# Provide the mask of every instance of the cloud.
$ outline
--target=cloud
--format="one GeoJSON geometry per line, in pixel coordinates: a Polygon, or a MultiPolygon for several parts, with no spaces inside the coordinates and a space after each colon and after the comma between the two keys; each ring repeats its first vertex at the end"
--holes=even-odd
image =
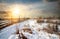
{"type": "Polygon", "coordinates": [[[11,3],[31,3],[43,1],[41,0],[0,0],[0,2],[11,3]]]}
{"type": "Polygon", "coordinates": [[[58,0],[0,0],[0,3],[31,3],[42,2],[53,2],[58,0]]]}
{"type": "Polygon", "coordinates": [[[39,10],[38,11],[40,10],[41,11],[36,13],[38,13],[42,16],[59,16],[58,7],[58,2],[47,2],[49,3],[44,4],[46,3],[37,3],[37,6],[36,4],[31,6],[33,7],[29,10],[33,10],[31,9],[35,10],[39,10]]]}
{"type": "MultiPolygon", "coordinates": [[[[23,8],[22,12],[20,16],[23,17],[36,17],[45,16],[43,17],[48,16],[58,16],[59,13],[57,13],[58,8],[57,10],[58,6],[58,3],[56,2],[49,2],[45,3],[41,2],[37,2],[33,3],[25,3],[27,4],[22,3],[18,3],[16,4],[21,5],[19,6],[23,8]]],[[[10,4],[6,4],[5,6],[9,7],[10,6],[15,4],[16,3],[12,3],[10,4]]],[[[5,7],[4,6],[4,8],[5,8],[5,7]]]]}

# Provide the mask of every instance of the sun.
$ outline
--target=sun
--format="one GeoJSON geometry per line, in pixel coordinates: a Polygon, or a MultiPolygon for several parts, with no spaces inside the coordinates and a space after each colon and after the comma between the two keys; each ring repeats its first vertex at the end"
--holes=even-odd
{"type": "Polygon", "coordinates": [[[19,15],[20,11],[19,6],[16,6],[12,8],[12,13],[17,15],[18,13],[19,15]]]}
{"type": "Polygon", "coordinates": [[[9,18],[21,18],[25,17],[26,12],[27,14],[27,10],[26,6],[18,4],[13,4],[8,6],[10,7],[6,10],[8,10],[7,14],[8,13],[9,18]]]}
{"type": "Polygon", "coordinates": [[[20,12],[21,14],[20,6],[19,5],[15,5],[11,7],[10,10],[11,14],[13,18],[19,18],[20,12]]]}

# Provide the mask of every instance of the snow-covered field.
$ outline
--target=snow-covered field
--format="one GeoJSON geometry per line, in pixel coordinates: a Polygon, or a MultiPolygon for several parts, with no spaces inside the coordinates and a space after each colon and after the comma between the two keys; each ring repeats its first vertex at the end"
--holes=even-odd
{"type": "Polygon", "coordinates": [[[27,20],[23,22],[15,24],[5,28],[0,31],[0,39],[16,39],[19,35],[20,34],[15,34],[16,30],[16,26],[19,30],[19,33],[23,33],[24,36],[28,38],[26,39],[60,39],[59,36],[60,35],[48,33],[48,32],[42,29],[47,28],[48,28],[49,23],[37,23],[37,20],[33,19],[29,19],[31,20],[27,20]]]}

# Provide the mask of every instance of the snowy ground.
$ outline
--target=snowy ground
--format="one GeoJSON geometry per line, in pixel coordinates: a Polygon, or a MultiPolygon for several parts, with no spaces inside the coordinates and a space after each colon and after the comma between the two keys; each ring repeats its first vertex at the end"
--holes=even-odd
{"type": "Polygon", "coordinates": [[[48,25],[49,23],[41,23],[41,24],[39,24],[37,23],[37,20],[31,19],[20,23],[17,23],[17,24],[12,25],[1,30],[0,32],[0,39],[16,39],[16,36],[18,36],[18,35],[14,34],[16,32],[16,25],[19,29],[20,32],[22,32],[24,36],[27,37],[28,39],[60,39],[59,37],[59,35],[56,35],[56,34],[51,34],[43,30],[44,28],[48,28],[48,25]],[[29,33],[29,31],[27,30],[28,28],[31,29],[30,31],[32,31],[32,33],[29,33]],[[26,29],[26,31],[23,30],[23,29],[26,29]],[[27,28],[27,29],[26,28],[27,28]]]}

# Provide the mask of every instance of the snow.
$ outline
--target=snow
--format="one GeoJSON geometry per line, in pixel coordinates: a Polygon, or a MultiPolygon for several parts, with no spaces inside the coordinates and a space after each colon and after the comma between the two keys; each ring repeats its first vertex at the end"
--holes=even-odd
{"type": "Polygon", "coordinates": [[[33,19],[32,19],[19,23],[12,25],[1,30],[0,37],[0,39],[15,39],[19,37],[16,37],[19,35],[12,34],[16,32],[16,25],[19,29],[19,31],[23,33],[23,35],[29,39],[60,39],[59,36],[60,35],[52,34],[51,34],[43,30],[45,28],[49,28],[47,27],[49,23],[43,23],[39,24],[38,25],[37,20],[33,19]],[[26,31],[25,33],[22,29],[26,27],[30,29],[31,29],[32,33],[32,34],[26,31]],[[38,31],[38,29],[39,29],[39,30],[38,31]],[[13,37],[14,38],[12,38],[12,37],[13,37]]]}

